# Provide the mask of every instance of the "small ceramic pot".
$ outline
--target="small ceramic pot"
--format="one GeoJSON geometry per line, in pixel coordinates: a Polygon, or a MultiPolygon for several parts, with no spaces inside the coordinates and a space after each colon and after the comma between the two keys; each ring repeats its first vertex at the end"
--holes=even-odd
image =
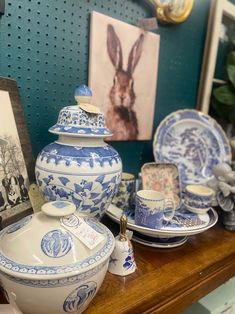
{"type": "Polygon", "coordinates": [[[214,192],[211,188],[201,185],[187,185],[185,189],[184,200],[186,206],[188,210],[195,212],[198,212],[198,210],[203,210],[208,211],[211,206],[214,193],[214,192]]]}
{"type": "Polygon", "coordinates": [[[123,172],[122,175],[121,180],[118,191],[116,195],[113,199],[112,203],[116,205],[119,208],[124,209],[122,210],[128,209],[132,209],[132,207],[134,211],[134,202],[135,182],[135,177],[133,174],[125,172],[123,172]]]}
{"type": "Polygon", "coordinates": [[[152,190],[141,190],[136,193],[135,221],[135,224],[153,229],[160,229],[163,225],[164,221],[169,221],[173,218],[175,211],[175,204],[173,199],[166,199],[163,193],[152,190]],[[167,211],[167,215],[165,214],[167,211]]]}

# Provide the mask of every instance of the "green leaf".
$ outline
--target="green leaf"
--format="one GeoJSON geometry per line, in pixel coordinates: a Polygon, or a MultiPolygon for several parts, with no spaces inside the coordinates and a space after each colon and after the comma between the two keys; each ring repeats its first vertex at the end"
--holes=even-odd
{"type": "Polygon", "coordinates": [[[231,106],[235,106],[235,92],[233,88],[227,85],[223,85],[225,86],[218,87],[217,89],[214,89],[213,94],[216,99],[220,102],[227,105],[231,106]]]}
{"type": "Polygon", "coordinates": [[[229,79],[235,88],[235,65],[229,65],[227,68],[228,75],[229,79]]]}
{"type": "Polygon", "coordinates": [[[235,45],[235,38],[234,35],[231,39],[231,43],[235,45]]]}
{"type": "Polygon", "coordinates": [[[232,110],[229,115],[228,118],[229,122],[233,124],[234,126],[235,124],[235,110],[232,110]]]}
{"type": "Polygon", "coordinates": [[[212,116],[216,116],[220,119],[225,120],[223,121],[228,121],[228,117],[232,107],[230,106],[225,105],[221,103],[214,98],[212,98],[212,106],[211,106],[213,110],[212,109],[212,113],[211,111],[212,116]]]}
{"type": "Polygon", "coordinates": [[[227,67],[230,65],[235,65],[235,51],[231,51],[233,52],[230,52],[227,58],[227,67]]]}

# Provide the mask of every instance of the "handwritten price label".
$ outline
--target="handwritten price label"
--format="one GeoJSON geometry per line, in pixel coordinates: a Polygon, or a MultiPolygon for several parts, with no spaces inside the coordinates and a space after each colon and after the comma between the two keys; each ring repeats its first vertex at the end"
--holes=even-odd
{"type": "Polygon", "coordinates": [[[86,223],[82,218],[78,217],[75,215],[69,215],[71,216],[62,217],[60,220],[62,226],[76,237],[84,244],[90,249],[94,248],[105,239],[103,235],[99,233],[86,223]]]}

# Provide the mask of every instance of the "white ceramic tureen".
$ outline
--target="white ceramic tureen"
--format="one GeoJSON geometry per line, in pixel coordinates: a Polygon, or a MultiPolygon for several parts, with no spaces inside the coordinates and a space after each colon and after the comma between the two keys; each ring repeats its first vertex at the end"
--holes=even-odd
{"type": "Polygon", "coordinates": [[[11,302],[15,304],[22,313],[27,314],[51,314],[80,313],[84,311],[97,292],[101,285],[107,270],[110,256],[114,248],[114,238],[111,232],[94,218],[86,217],[83,219],[75,213],[76,207],[68,202],[56,201],[43,205],[42,211],[27,217],[1,231],[0,236],[0,276],[1,284],[11,302]],[[89,248],[72,233],[68,228],[79,226],[84,220],[89,228],[96,231],[100,238],[100,242],[92,249],[89,248]]]}
{"type": "Polygon", "coordinates": [[[48,145],[41,151],[37,158],[35,171],[37,183],[39,187],[48,201],[61,200],[67,200],[74,203],[79,211],[98,218],[102,217],[111,202],[114,195],[118,188],[122,170],[122,163],[118,152],[109,145],[103,141],[104,138],[113,134],[106,128],[104,116],[97,107],[90,105],[92,93],[88,87],[82,85],[75,91],[75,95],[78,105],[64,107],[60,112],[57,123],[48,130],[59,136],[55,142],[48,145]]]}

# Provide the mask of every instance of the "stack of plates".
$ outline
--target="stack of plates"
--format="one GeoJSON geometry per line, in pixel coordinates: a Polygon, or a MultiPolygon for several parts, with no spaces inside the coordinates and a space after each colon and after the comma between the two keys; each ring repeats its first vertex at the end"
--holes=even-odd
{"type": "MultiPolygon", "coordinates": [[[[134,220],[129,214],[128,219],[127,228],[138,233],[134,234],[133,240],[141,243],[145,245],[156,247],[167,248],[175,247],[181,245],[186,242],[188,236],[189,236],[201,233],[207,230],[215,225],[218,219],[218,215],[214,209],[210,208],[208,212],[204,214],[198,214],[190,212],[186,209],[184,205],[180,205],[182,206],[176,210],[176,214],[170,222],[164,222],[163,228],[157,229],[152,229],[142,226],[136,225],[134,220]]],[[[105,213],[114,221],[120,224],[120,218],[124,211],[112,204],[111,204],[105,213]]]]}

